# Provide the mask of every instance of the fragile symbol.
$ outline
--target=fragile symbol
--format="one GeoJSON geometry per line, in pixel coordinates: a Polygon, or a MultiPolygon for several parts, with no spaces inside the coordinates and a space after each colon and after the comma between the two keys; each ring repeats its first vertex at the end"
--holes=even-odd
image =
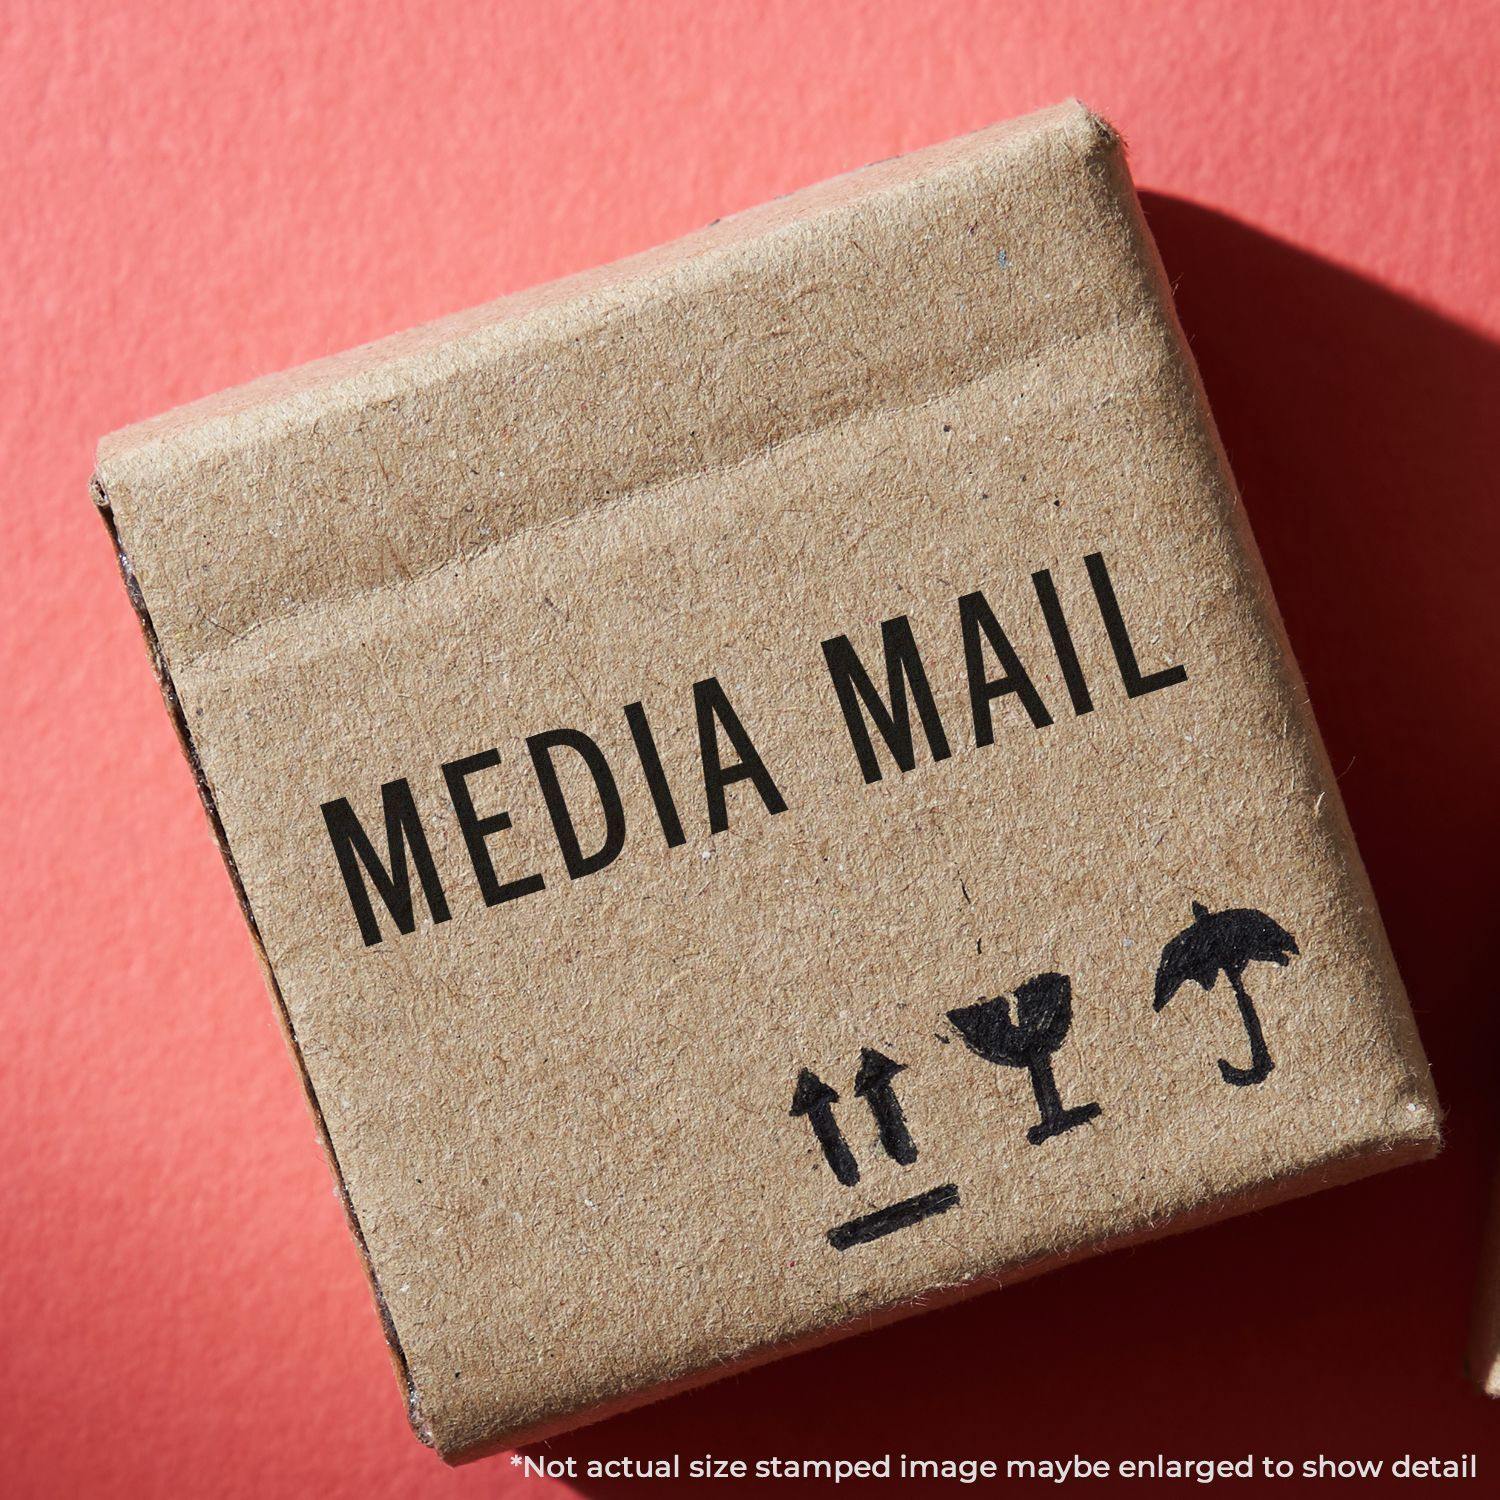
{"type": "Polygon", "coordinates": [[[1064,1108],[1054,1077],[1051,1058],[1065,1040],[1072,1021],[1071,982],[1064,974],[1046,973],[1025,981],[1016,989],[1016,1017],[1012,1020],[1008,1001],[1003,995],[946,1013],[971,1051],[992,1064],[1028,1069],[1041,1119],[1027,1130],[1027,1141],[1036,1146],[1100,1115],[1102,1107],[1096,1102],[1064,1108]]]}
{"type": "Polygon", "coordinates": [[[1267,1046],[1255,1003],[1241,981],[1244,969],[1252,962],[1270,962],[1285,967],[1300,950],[1294,937],[1265,913],[1252,909],[1227,909],[1214,914],[1196,900],[1192,904],[1194,923],[1167,943],[1161,955],[1155,982],[1154,1009],[1159,1012],[1185,982],[1195,982],[1206,992],[1212,988],[1221,972],[1229,979],[1251,1047],[1250,1067],[1240,1068],[1221,1058],[1218,1065],[1225,1082],[1239,1087],[1262,1083],[1276,1066],[1267,1046]]]}

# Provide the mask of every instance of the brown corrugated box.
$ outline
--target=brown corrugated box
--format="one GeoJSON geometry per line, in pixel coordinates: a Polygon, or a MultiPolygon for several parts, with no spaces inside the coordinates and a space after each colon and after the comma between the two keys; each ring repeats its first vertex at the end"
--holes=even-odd
{"type": "Polygon", "coordinates": [[[167,694],[236,879],[367,1260],[418,1433],[450,1458],[540,1432],[900,1309],[1430,1153],[1436,1106],[1403,991],[1113,132],[1071,103],[802,192],[660,250],[189,407],[104,440],[95,483],[167,694]]]}

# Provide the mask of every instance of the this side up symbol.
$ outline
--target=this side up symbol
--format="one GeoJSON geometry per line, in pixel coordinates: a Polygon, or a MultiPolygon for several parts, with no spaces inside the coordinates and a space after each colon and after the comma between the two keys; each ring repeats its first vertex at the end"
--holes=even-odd
{"type": "Polygon", "coordinates": [[[1102,1107],[1096,1102],[1070,1107],[1063,1106],[1053,1072],[1052,1057],[1066,1039],[1072,1020],[1071,983],[1066,975],[1048,972],[1028,980],[1015,990],[1016,1012],[1014,1021],[1004,995],[946,1013],[970,1050],[993,1065],[1028,1069],[1040,1116],[1039,1122],[1028,1129],[1027,1140],[1036,1146],[1100,1115],[1102,1107]]]}
{"type": "MultiPolygon", "coordinates": [[[[906,1069],[904,1065],[871,1048],[863,1048],[854,1083],[854,1093],[870,1110],[883,1151],[900,1166],[909,1166],[917,1161],[917,1149],[894,1089],[894,1077],[906,1069]]],[[[826,1163],[838,1181],[848,1188],[860,1182],[860,1170],[835,1118],[834,1107],[840,1100],[839,1093],[806,1067],[798,1076],[789,1113],[793,1118],[806,1117],[826,1163]]],[[[831,1247],[842,1252],[948,1211],[959,1204],[958,1186],[950,1182],[836,1225],[826,1235],[831,1247]]]]}
{"type": "MultiPolygon", "coordinates": [[[[854,1094],[866,1101],[874,1120],[883,1150],[900,1165],[910,1165],[917,1160],[917,1151],[892,1082],[906,1066],[869,1047],[863,1049],[854,1084],[854,1094]]],[[[860,1182],[859,1168],[834,1117],[833,1106],[839,1102],[840,1094],[806,1067],[799,1074],[790,1110],[791,1117],[806,1117],[828,1165],[841,1185],[852,1186],[860,1182]]]]}

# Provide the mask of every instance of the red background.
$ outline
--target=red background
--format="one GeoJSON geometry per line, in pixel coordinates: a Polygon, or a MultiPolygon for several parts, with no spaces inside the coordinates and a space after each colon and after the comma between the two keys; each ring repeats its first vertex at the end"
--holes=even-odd
{"type": "Polygon", "coordinates": [[[369,1296],[222,868],[173,738],[85,484],[98,434],[186,399],[639,248],[801,184],[1076,93],[1122,127],[1310,687],[1450,1112],[1450,1147],[1438,1162],[1089,1265],[693,1393],[551,1445],[554,1453],[1143,1455],[1479,1453],[1492,1483],[1500,1461],[1500,1411],[1464,1386],[1461,1359],[1495,1109],[1496,594],[1500,160],[1493,120],[1500,14],[1479,3],[992,4],[310,5],[115,4],[4,4],[0,55],[3,312],[4,810],[0,1164],[0,1366],[8,1399],[0,1487],[11,1494],[413,1495],[533,1491],[503,1459],[451,1473],[409,1436],[369,1296]]]}

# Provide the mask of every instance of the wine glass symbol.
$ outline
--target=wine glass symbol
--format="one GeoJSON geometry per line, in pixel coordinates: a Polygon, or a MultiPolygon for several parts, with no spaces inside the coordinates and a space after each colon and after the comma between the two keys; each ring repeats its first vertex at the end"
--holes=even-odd
{"type": "Polygon", "coordinates": [[[969,1049],[991,1064],[1028,1069],[1040,1116],[1039,1122],[1028,1129],[1027,1140],[1036,1146],[1100,1115],[1102,1107],[1096,1102],[1070,1107],[1063,1106],[1053,1072],[1052,1057],[1065,1041],[1073,1019],[1071,981],[1065,974],[1045,973],[1025,981],[1015,990],[1016,1010],[1012,1020],[1009,1002],[1004,995],[946,1013],[969,1049]]]}

